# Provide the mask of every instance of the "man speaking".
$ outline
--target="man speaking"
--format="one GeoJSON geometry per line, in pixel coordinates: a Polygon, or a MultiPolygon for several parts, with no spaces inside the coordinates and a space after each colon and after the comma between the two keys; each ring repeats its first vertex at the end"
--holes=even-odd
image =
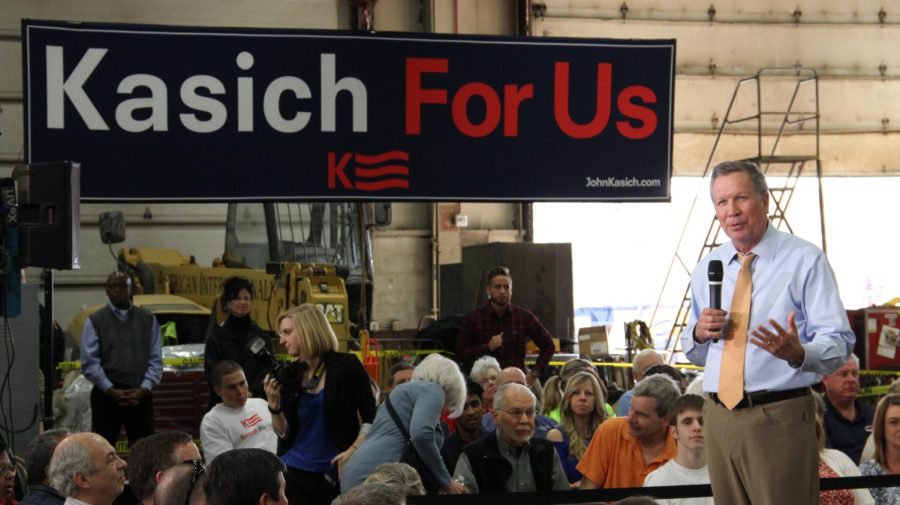
{"type": "Polygon", "coordinates": [[[837,290],[836,279],[822,251],[804,240],[776,230],[767,218],[768,190],[764,176],[753,162],[723,162],[712,171],[711,194],[717,219],[730,240],[714,250],[697,265],[692,276],[691,318],[681,338],[682,348],[692,363],[705,366],[704,388],[712,398],[704,405],[706,451],[715,503],[766,505],[790,503],[818,503],[817,453],[814,408],[810,387],[821,381],[822,374],[834,372],[848,359],[855,341],[837,290]],[[707,279],[709,261],[723,262],[722,309],[711,308],[707,279]]]}

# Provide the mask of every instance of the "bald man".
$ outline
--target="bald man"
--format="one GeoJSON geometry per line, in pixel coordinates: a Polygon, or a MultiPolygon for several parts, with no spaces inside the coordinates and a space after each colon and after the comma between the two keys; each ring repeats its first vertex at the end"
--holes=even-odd
{"type": "MultiPolygon", "coordinates": [[[[507,384],[519,384],[528,387],[525,373],[517,367],[512,366],[502,369],[497,378],[497,388],[507,384]]],[[[537,414],[535,418],[535,425],[534,438],[542,439],[546,439],[547,433],[551,430],[559,427],[558,423],[552,419],[543,415],[537,414]]],[[[494,416],[486,415],[482,419],[482,427],[484,431],[489,432],[495,429],[495,425],[494,416]]],[[[536,409],[540,408],[536,400],[536,409]]]]}

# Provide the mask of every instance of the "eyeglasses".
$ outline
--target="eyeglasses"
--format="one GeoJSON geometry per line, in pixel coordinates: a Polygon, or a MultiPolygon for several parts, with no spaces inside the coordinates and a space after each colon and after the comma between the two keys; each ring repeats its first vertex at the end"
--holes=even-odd
{"type": "Polygon", "coordinates": [[[524,415],[526,418],[531,419],[535,417],[536,413],[534,409],[523,410],[519,409],[508,409],[510,410],[502,409],[497,409],[504,412],[517,419],[521,418],[524,415]]]}
{"type": "Polygon", "coordinates": [[[206,468],[202,461],[198,459],[192,459],[181,462],[184,464],[192,464],[192,473],[189,487],[185,497],[185,505],[189,505],[192,493],[196,483],[199,478],[206,470],[206,468]]]}
{"type": "Polygon", "coordinates": [[[484,385],[488,383],[492,383],[496,384],[498,379],[497,376],[491,376],[487,377],[483,377],[477,381],[480,385],[484,385]]]}
{"type": "Polygon", "coordinates": [[[0,467],[0,474],[17,473],[17,469],[16,466],[12,465],[3,465],[1,466],[0,467]]]}

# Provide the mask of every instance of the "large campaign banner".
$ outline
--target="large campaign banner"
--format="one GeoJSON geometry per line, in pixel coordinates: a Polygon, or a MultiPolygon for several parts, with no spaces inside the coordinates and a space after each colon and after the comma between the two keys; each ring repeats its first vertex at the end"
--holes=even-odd
{"type": "Polygon", "coordinates": [[[22,20],[27,162],[76,161],[82,165],[82,201],[154,201],[313,200],[669,201],[671,180],[675,55],[675,40],[617,40],[459,36],[331,31],[259,30],[77,23],[22,20]]]}

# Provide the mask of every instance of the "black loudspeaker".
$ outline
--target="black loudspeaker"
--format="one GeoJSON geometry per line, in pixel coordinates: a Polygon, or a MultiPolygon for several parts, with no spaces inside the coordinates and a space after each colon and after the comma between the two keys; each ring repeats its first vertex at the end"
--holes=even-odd
{"type": "Polygon", "coordinates": [[[12,176],[16,182],[18,193],[19,252],[17,259],[21,267],[30,266],[63,270],[80,269],[79,248],[80,224],[80,164],[71,162],[52,162],[15,166],[12,176]]]}

